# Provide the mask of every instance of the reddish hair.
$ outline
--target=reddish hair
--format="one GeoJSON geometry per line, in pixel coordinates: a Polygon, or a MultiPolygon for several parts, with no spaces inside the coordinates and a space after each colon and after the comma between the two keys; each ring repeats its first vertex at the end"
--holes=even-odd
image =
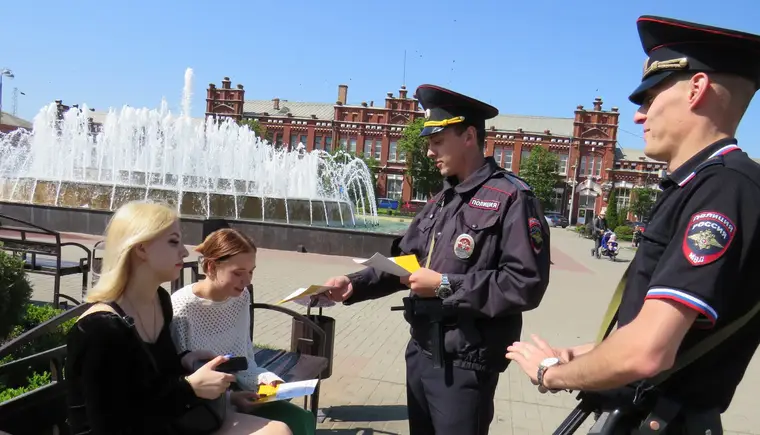
{"type": "Polygon", "coordinates": [[[257,249],[254,242],[250,237],[235,229],[225,228],[216,231],[208,235],[204,241],[194,249],[203,256],[203,261],[202,268],[204,273],[208,273],[207,267],[209,262],[222,262],[231,257],[243,253],[256,253],[257,249]]]}

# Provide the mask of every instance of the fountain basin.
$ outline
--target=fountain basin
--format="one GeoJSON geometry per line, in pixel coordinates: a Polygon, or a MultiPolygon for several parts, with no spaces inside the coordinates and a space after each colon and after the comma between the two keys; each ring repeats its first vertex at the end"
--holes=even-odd
{"type": "Polygon", "coordinates": [[[11,180],[0,180],[0,199],[10,202],[26,203],[68,208],[113,211],[128,202],[138,200],[151,200],[163,202],[178,207],[179,214],[186,216],[233,219],[259,220],[321,226],[360,226],[364,223],[362,217],[357,217],[358,222],[354,221],[352,204],[343,201],[331,200],[317,200],[297,198],[282,198],[260,197],[236,193],[181,191],[161,186],[119,185],[101,183],[41,180],[30,178],[20,178],[11,180]]]}

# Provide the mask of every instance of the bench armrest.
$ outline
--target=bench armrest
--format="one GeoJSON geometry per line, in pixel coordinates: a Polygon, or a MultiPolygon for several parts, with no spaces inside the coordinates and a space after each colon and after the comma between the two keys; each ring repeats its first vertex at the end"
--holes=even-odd
{"type": "Polygon", "coordinates": [[[326,333],[322,328],[309,318],[290,309],[275,305],[263,303],[252,303],[251,306],[254,311],[256,308],[276,311],[288,315],[302,322],[318,335],[320,339],[320,356],[325,356],[326,346],[326,333]]]}

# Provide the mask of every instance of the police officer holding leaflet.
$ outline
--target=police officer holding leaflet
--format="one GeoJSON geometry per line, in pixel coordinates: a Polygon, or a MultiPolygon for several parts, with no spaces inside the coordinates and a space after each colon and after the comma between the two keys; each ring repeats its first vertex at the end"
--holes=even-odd
{"type": "Polygon", "coordinates": [[[445,179],[443,189],[418,214],[396,246],[395,255],[414,254],[423,267],[404,279],[369,268],[349,275],[332,278],[325,284],[338,287],[328,293],[330,298],[348,305],[385,296],[404,289],[411,289],[410,297],[404,299],[404,316],[411,326],[411,339],[406,350],[408,410],[411,435],[487,435],[494,413],[493,398],[500,374],[506,370],[508,361],[503,358],[506,347],[520,337],[523,312],[538,307],[548,284],[550,261],[549,231],[538,201],[524,181],[499,167],[491,157],[484,157],[485,121],[498,115],[498,109],[474,99],[433,85],[422,85],[415,92],[426,112],[422,135],[429,138],[428,158],[434,159],[445,179]]]}
{"type": "MultiPolygon", "coordinates": [[[[760,199],[760,166],[739,148],[733,135],[760,83],[760,36],[662,17],[644,16],[638,19],[639,36],[648,57],[640,84],[629,99],[640,106],[633,120],[643,126],[646,156],[668,163],[669,175],[661,182],[662,192],[654,206],[646,232],[618,291],[617,329],[598,344],[565,349],[553,348],[535,335],[531,342],[518,342],[509,347],[506,357],[517,362],[541,390],[583,390],[588,397],[617,398],[618,404],[603,400],[600,405],[625,411],[607,414],[612,421],[627,413],[627,421],[614,433],[721,434],[720,414],[727,409],[760,340],[760,199]]],[[[615,297],[607,314],[614,324],[615,297]]]]}

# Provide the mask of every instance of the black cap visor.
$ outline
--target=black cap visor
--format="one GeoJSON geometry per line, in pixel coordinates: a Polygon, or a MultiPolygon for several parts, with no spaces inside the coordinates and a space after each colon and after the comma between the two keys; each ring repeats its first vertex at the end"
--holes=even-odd
{"type": "Polygon", "coordinates": [[[445,127],[437,126],[433,126],[429,127],[424,127],[420,133],[420,137],[424,137],[432,135],[439,132],[443,131],[445,127]]]}
{"type": "Polygon", "coordinates": [[[629,100],[636,105],[642,105],[646,96],[648,91],[660,84],[666,79],[675,73],[677,71],[665,71],[653,75],[642,81],[629,97],[629,100]]]}

